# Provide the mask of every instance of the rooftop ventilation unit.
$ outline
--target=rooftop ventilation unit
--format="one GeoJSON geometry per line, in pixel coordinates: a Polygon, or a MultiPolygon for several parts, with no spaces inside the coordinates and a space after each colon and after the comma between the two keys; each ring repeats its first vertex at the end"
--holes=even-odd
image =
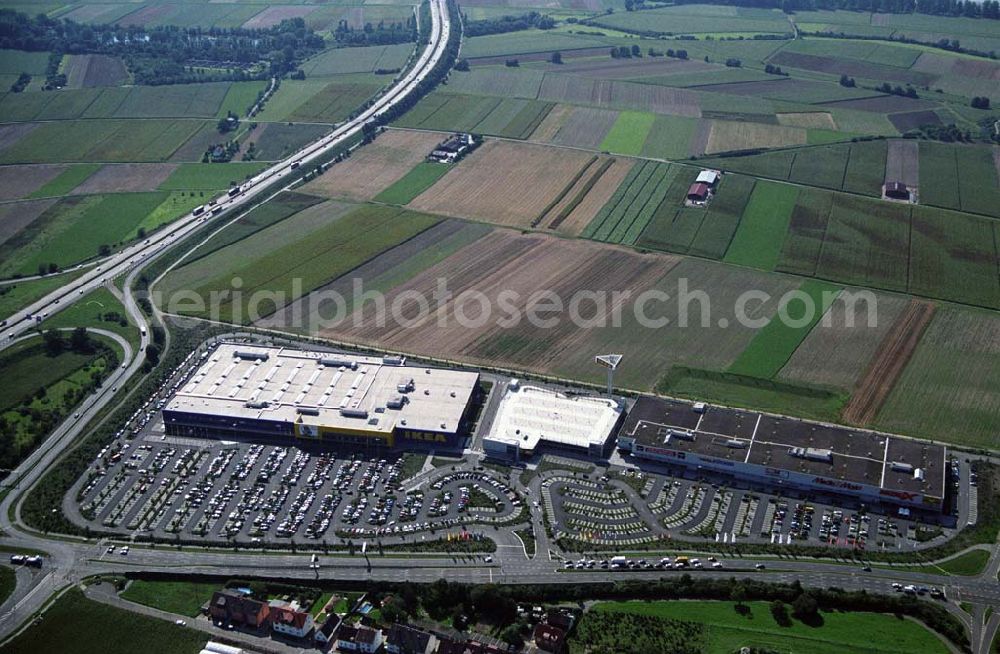
{"type": "Polygon", "coordinates": [[[788,450],[789,455],[798,458],[821,462],[832,463],[832,451],[828,449],[797,447],[793,447],[788,450]]]}
{"type": "Polygon", "coordinates": [[[269,405],[268,401],[259,400],[254,401],[250,401],[246,402],[244,406],[247,408],[256,409],[263,409],[268,407],[269,405]]]}
{"type": "Polygon", "coordinates": [[[368,411],[364,409],[347,407],[340,408],[340,414],[342,417],[355,418],[368,418],[368,411]]]}
{"type": "Polygon", "coordinates": [[[917,468],[913,470],[913,478],[920,481],[924,481],[925,477],[925,471],[921,468],[917,468]]]}
{"type": "Polygon", "coordinates": [[[407,381],[408,382],[397,384],[397,392],[402,393],[406,393],[414,390],[415,384],[412,378],[407,381]]]}
{"type": "Polygon", "coordinates": [[[339,358],[327,357],[319,360],[320,364],[327,367],[344,367],[353,370],[357,368],[357,362],[353,360],[339,358]]]}
{"type": "Polygon", "coordinates": [[[668,429],[667,434],[668,439],[673,438],[690,441],[695,441],[695,434],[689,430],[679,429],[672,429],[668,429]]]}
{"type": "Polygon", "coordinates": [[[915,472],[913,465],[904,462],[898,461],[894,461],[890,464],[893,471],[907,473],[915,472]]]}
{"type": "Polygon", "coordinates": [[[383,365],[390,366],[403,366],[405,363],[405,357],[397,356],[384,356],[382,360],[383,365]]]}
{"type": "Polygon", "coordinates": [[[406,402],[405,398],[402,396],[397,396],[390,399],[386,402],[386,407],[390,409],[402,409],[406,402]]]}
{"type": "Polygon", "coordinates": [[[741,449],[745,447],[745,442],[741,440],[735,439],[729,439],[724,442],[726,447],[736,449],[741,449]]]}
{"type": "Polygon", "coordinates": [[[300,415],[318,416],[320,414],[320,410],[318,408],[310,407],[296,407],[296,413],[300,415]]]}
{"type": "Polygon", "coordinates": [[[266,361],[269,359],[269,354],[265,352],[243,351],[237,351],[234,353],[234,357],[243,360],[266,361]]]}

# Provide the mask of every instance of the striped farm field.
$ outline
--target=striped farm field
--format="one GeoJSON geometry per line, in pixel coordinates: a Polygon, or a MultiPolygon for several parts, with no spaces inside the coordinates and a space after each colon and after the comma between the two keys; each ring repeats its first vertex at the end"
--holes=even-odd
{"type": "Polygon", "coordinates": [[[712,166],[756,176],[866,195],[881,198],[881,188],[885,173],[887,154],[887,146],[884,140],[850,143],[813,146],[739,157],[718,158],[709,160],[712,166]]]}
{"type": "Polygon", "coordinates": [[[582,233],[583,237],[613,243],[636,244],[653,217],[678,171],[669,165],[648,161],[641,161],[633,166],[629,174],[601,210],[582,233]]]}
{"type": "MultiPolygon", "coordinates": [[[[388,249],[436,224],[441,219],[392,207],[369,205],[356,207],[329,201],[311,207],[287,219],[170,272],[161,283],[165,299],[180,290],[193,290],[207,302],[210,293],[231,288],[235,278],[241,279],[242,296],[230,297],[213,309],[222,320],[238,323],[252,322],[270,314],[314,289],[325,284],[388,249]],[[251,302],[251,296],[258,290],[267,291],[268,297],[259,303],[251,302]]],[[[191,311],[195,315],[210,315],[207,309],[191,311]]]]}
{"type": "Polygon", "coordinates": [[[995,239],[999,225],[993,219],[954,212],[927,206],[898,204],[812,189],[802,189],[793,209],[788,232],[776,270],[821,278],[848,284],[901,292],[993,308],[1000,308],[1000,282],[996,272],[1000,257],[995,239]]]}
{"type": "Polygon", "coordinates": [[[425,97],[413,108],[396,121],[396,126],[434,130],[459,130],[520,139],[526,139],[542,122],[553,106],[549,103],[523,99],[443,93],[434,93],[425,97]]]}
{"type": "Polygon", "coordinates": [[[581,170],[590,164],[592,157],[589,153],[524,143],[488,140],[439,181],[407,205],[415,210],[478,220],[506,226],[528,227],[562,194],[575,183],[581,170]]]}
{"type": "Polygon", "coordinates": [[[996,435],[1000,429],[1000,316],[993,312],[942,305],[938,310],[897,383],[874,423],[877,428],[947,441],[968,446],[993,448],[997,446],[996,435]]]}
{"type": "Polygon", "coordinates": [[[53,163],[87,161],[94,162],[147,162],[164,161],[205,123],[199,121],[178,119],[160,120],[118,120],[57,121],[43,123],[12,145],[0,151],[0,163],[53,163]]]}

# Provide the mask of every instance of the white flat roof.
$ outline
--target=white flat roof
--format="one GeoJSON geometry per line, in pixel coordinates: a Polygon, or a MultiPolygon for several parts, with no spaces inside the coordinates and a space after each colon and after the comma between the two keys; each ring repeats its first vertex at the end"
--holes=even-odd
{"type": "Polygon", "coordinates": [[[604,444],[618,420],[621,410],[617,402],[607,398],[582,396],[572,397],[553,391],[531,386],[522,386],[516,389],[509,388],[503,397],[489,435],[489,439],[511,443],[517,442],[521,450],[534,450],[541,440],[586,449],[592,444],[604,444]]]}
{"type": "Polygon", "coordinates": [[[709,170],[706,169],[699,172],[699,173],[694,183],[706,183],[711,185],[715,183],[719,176],[719,171],[709,170]]]}
{"type": "Polygon", "coordinates": [[[332,428],[344,428],[389,433],[398,425],[406,429],[441,432],[455,432],[478,381],[479,373],[405,365],[405,360],[392,357],[376,357],[225,343],[215,349],[167,405],[166,410],[290,422],[332,428]],[[401,408],[389,408],[388,404],[401,397],[406,398],[401,408]],[[412,382],[412,387],[404,392],[398,388],[412,382]]]}

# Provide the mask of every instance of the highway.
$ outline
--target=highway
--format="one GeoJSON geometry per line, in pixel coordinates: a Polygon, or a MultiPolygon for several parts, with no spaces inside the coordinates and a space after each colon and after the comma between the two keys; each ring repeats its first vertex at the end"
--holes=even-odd
{"type": "MultiPolygon", "coordinates": [[[[0,639],[13,633],[58,590],[98,573],[151,572],[279,577],[285,579],[337,579],[429,582],[443,577],[451,581],[507,583],[588,583],[634,578],[660,578],[683,573],[671,571],[563,571],[561,561],[552,557],[539,509],[532,509],[532,519],[538,539],[536,555],[527,558],[520,540],[510,531],[483,530],[498,543],[494,563],[487,564],[482,556],[376,555],[322,555],[319,570],[310,566],[310,554],[256,553],[134,546],[128,556],[106,553],[106,542],[63,537],[53,538],[27,530],[20,518],[20,502],[24,494],[74,441],[84,426],[115,397],[111,390],[136,374],[144,363],[142,353],[149,342],[149,325],[128,287],[144,265],[166,252],[220,213],[247,209],[283,181],[289,181],[299,169],[322,159],[360,133],[365,125],[408,96],[445,55],[451,25],[444,0],[430,0],[432,24],[428,45],[407,72],[368,108],[326,136],[248,180],[201,211],[185,215],[142,242],[135,243],[90,267],[81,276],[9,318],[0,340],[0,350],[23,337],[37,324],[34,317],[51,315],[72,304],[75,299],[125,274],[127,283],[121,298],[131,321],[144,332],[137,353],[126,347],[126,364],[76,410],[77,415],[56,429],[8,478],[12,486],[0,503],[1,546],[40,550],[48,554],[43,569],[18,569],[16,591],[0,607],[0,639]]],[[[973,577],[949,577],[896,568],[864,572],[857,566],[798,559],[766,560],[766,570],[754,570],[757,559],[725,560],[725,569],[691,572],[698,577],[745,575],[781,582],[799,580],[804,586],[837,587],[892,593],[892,582],[944,587],[952,601],[946,606],[970,628],[975,654],[986,654],[1000,620],[1000,613],[994,613],[986,625],[975,625],[973,617],[961,611],[955,602],[966,601],[980,607],[1000,607],[1000,587],[995,578],[1000,565],[1000,545],[989,546],[990,561],[984,574],[973,577]]],[[[478,460],[473,455],[462,467],[474,465],[478,460]]],[[[536,493],[540,477],[531,484],[536,493]]]]}

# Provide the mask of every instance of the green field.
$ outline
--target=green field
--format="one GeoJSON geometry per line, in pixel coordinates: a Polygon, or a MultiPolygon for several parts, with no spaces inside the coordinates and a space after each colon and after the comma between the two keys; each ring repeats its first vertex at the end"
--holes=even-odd
{"type": "Polygon", "coordinates": [[[352,210],[348,205],[327,202],[302,211],[285,223],[267,228],[235,244],[220,249],[207,256],[173,271],[164,281],[168,298],[171,291],[193,289],[204,299],[212,292],[232,288],[233,280],[239,278],[242,294],[236,301],[228,297],[217,306],[191,312],[203,315],[216,311],[223,319],[239,322],[258,319],[345,273],[381,252],[438,223],[439,218],[385,206],[365,205],[352,210]],[[260,289],[266,297],[253,302],[251,296],[260,289]]]}
{"type": "Polygon", "coordinates": [[[98,352],[77,352],[66,349],[57,354],[50,354],[42,344],[40,338],[31,338],[7,348],[0,357],[0,376],[18,382],[5,384],[0,391],[0,415],[5,425],[4,438],[0,439],[0,466],[11,469],[46,436],[52,429],[70,413],[92,386],[95,379],[101,379],[116,363],[112,357],[102,355],[98,352]]]}
{"type": "Polygon", "coordinates": [[[56,263],[63,268],[96,256],[101,245],[113,246],[134,237],[135,230],[144,218],[158,207],[168,196],[163,192],[152,192],[70,197],[52,206],[28,226],[0,247],[0,274],[7,276],[15,274],[29,275],[37,273],[40,264],[56,263]]]}
{"type": "Polygon", "coordinates": [[[41,322],[40,329],[54,329],[79,327],[98,328],[118,334],[131,344],[134,352],[138,352],[140,339],[137,327],[129,322],[123,304],[105,287],[100,287],[77,299],[73,304],[41,322]],[[125,326],[117,319],[119,315],[125,322],[125,326]]]}
{"type": "Polygon", "coordinates": [[[996,346],[996,336],[1000,331],[1000,317],[997,313],[974,309],[944,306],[939,309],[875,421],[876,428],[964,444],[969,446],[996,448],[996,435],[1000,429],[1000,403],[995,389],[1000,388],[1000,353],[996,346]]]}
{"type": "Polygon", "coordinates": [[[21,163],[106,162],[153,162],[166,160],[188,139],[205,124],[201,121],[178,119],[114,119],[110,120],[65,120],[43,123],[15,143],[0,152],[0,163],[14,164],[21,163]]]}
{"type": "Polygon", "coordinates": [[[242,181],[266,168],[268,164],[258,163],[242,163],[233,162],[226,164],[214,164],[192,163],[182,164],[158,187],[163,190],[223,190],[242,181]]]}
{"type": "Polygon", "coordinates": [[[815,280],[807,280],[802,283],[794,297],[790,297],[785,306],[785,316],[781,310],[761,329],[735,362],[729,367],[728,372],[743,376],[770,379],[778,373],[830,305],[840,288],[815,280]]]}
{"type": "MultiPolygon", "coordinates": [[[[877,197],[881,197],[881,186],[885,177],[886,145],[885,140],[851,142],[791,149],[739,157],[710,159],[712,166],[756,176],[877,197]]],[[[818,135],[818,130],[810,130],[814,137],[818,135]]],[[[829,136],[838,137],[832,131],[829,136]]]]}
{"type": "Polygon", "coordinates": [[[606,602],[597,604],[592,610],[600,613],[641,615],[696,623],[705,626],[706,654],[730,654],[744,646],[760,648],[783,652],[807,652],[811,654],[876,654],[947,653],[948,649],[935,634],[916,622],[887,614],[834,612],[822,612],[819,626],[808,625],[792,617],[789,626],[780,626],[771,614],[769,603],[757,601],[744,604],[749,610],[744,614],[738,612],[732,602],[694,601],[673,601],[669,602],[606,602]]]}
{"type": "Polygon", "coordinates": [[[287,117],[287,121],[336,123],[343,120],[361,108],[364,103],[378,91],[382,82],[373,78],[365,77],[355,81],[338,81],[328,84],[297,107],[287,117]]]}
{"type": "Polygon", "coordinates": [[[74,164],[64,170],[56,177],[35,191],[30,197],[35,198],[56,197],[65,195],[81,184],[103,166],[99,164],[74,164]]]}
{"type": "Polygon", "coordinates": [[[848,397],[846,393],[838,393],[830,390],[785,383],[775,380],[749,377],[697,368],[674,367],[659,379],[656,385],[656,391],[663,394],[755,410],[798,416],[809,419],[837,422],[848,397]]]}
{"type": "Polygon", "coordinates": [[[271,226],[303,210],[322,202],[322,198],[310,195],[287,191],[280,194],[270,201],[259,206],[225,227],[222,231],[214,235],[184,260],[188,263],[208,255],[222,248],[237,242],[261,230],[271,226]]]}
{"type": "Polygon", "coordinates": [[[754,185],[752,193],[744,211],[732,242],[725,254],[725,262],[748,266],[767,271],[774,270],[779,260],[792,213],[799,191],[795,186],[764,181],[759,181],[754,185]]]}
{"type": "Polygon", "coordinates": [[[638,155],[642,150],[655,119],[655,115],[651,113],[632,111],[622,111],[601,144],[600,150],[614,153],[630,155],[638,155]]]}
{"type": "Polygon", "coordinates": [[[674,116],[657,115],[640,153],[644,156],[671,159],[683,159],[688,157],[693,136],[698,123],[698,119],[674,116]]]}
{"type": "Polygon", "coordinates": [[[434,130],[452,131],[459,130],[520,139],[527,138],[554,106],[550,103],[524,99],[444,93],[429,94],[393,124],[398,126],[434,130]]]}
{"type": "Polygon", "coordinates": [[[719,259],[724,256],[738,228],[744,209],[755,183],[752,178],[738,175],[727,175],[718,183],[718,187],[707,207],[685,206],[686,192],[698,173],[696,168],[684,168],[673,179],[666,191],[665,198],[652,216],[652,220],[643,232],[638,242],[641,247],[719,259]]]}
{"type": "Polygon", "coordinates": [[[147,654],[189,654],[199,651],[208,640],[208,636],[196,631],[167,622],[89,600],[79,590],[72,588],[56,601],[45,613],[42,619],[0,648],[1,654],[35,654],[39,652],[73,652],[79,654],[133,654],[139,650],[147,654]]]}
{"type": "Polygon", "coordinates": [[[429,162],[423,162],[418,164],[401,178],[378,194],[373,200],[389,204],[406,205],[430,187],[452,168],[451,166],[429,162]]]}
{"type": "Polygon", "coordinates": [[[995,241],[997,227],[996,220],[919,205],[914,206],[810,189],[801,189],[792,214],[788,232],[776,270],[816,277],[842,283],[910,293],[993,308],[1000,308],[1000,284],[996,272],[1000,258],[995,241]]]}
{"type": "Polygon", "coordinates": [[[123,599],[159,609],[171,613],[192,617],[196,617],[200,612],[200,608],[211,599],[214,591],[220,589],[220,584],[208,582],[203,583],[176,581],[157,581],[133,580],[120,595],[123,599]]]}
{"type": "Polygon", "coordinates": [[[619,29],[667,34],[719,33],[791,33],[791,26],[782,14],[776,10],[727,7],[720,7],[709,5],[684,5],[673,7],[664,7],[641,12],[623,12],[597,18],[595,24],[619,29]]]}
{"type": "Polygon", "coordinates": [[[139,229],[144,229],[147,233],[184,215],[196,207],[205,203],[214,194],[203,191],[173,191],[168,193],[166,198],[137,225],[137,234],[139,229]]]}

